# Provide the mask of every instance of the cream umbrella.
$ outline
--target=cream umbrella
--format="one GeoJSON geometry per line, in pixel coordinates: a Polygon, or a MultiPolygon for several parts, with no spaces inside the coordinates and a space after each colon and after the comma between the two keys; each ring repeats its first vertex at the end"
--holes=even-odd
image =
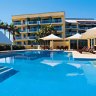
{"type": "Polygon", "coordinates": [[[53,41],[56,40],[54,41],[59,40],[63,40],[63,39],[53,34],[51,34],[45,37],[39,39],[45,40],[49,40],[52,41],[52,50],[53,48],[53,41]]]}
{"type": "Polygon", "coordinates": [[[84,39],[96,38],[96,27],[86,30],[86,32],[82,34],[81,38],[84,39]]]}
{"type": "Polygon", "coordinates": [[[77,40],[77,50],[78,48],[78,40],[82,38],[81,37],[82,35],[78,33],[75,34],[75,35],[65,38],[65,40],[70,40],[68,41],[73,40],[77,40]]]}
{"type": "MultiPolygon", "coordinates": [[[[86,30],[86,32],[82,34],[82,37],[80,38],[85,39],[90,39],[92,41],[90,42],[91,44],[90,43],[92,49],[94,45],[93,46],[93,41],[95,37],[96,39],[96,27],[86,30]]],[[[95,42],[95,41],[94,40],[94,42],[95,42]]]]}
{"type": "Polygon", "coordinates": [[[65,38],[65,40],[70,40],[68,39],[73,40],[71,39],[75,40],[74,39],[78,40],[76,39],[81,39],[81,37],[82,35],[78,33],[75,34],[75,35],[65,38]]]}

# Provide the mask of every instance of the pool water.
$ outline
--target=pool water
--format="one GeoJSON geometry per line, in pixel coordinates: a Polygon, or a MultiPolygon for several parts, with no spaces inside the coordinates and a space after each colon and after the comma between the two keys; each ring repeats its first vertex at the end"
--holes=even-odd
{"type": "Polygon", "coordinates": [[[16,53],[12,55],[8,54],[3,57],[1,55],[0,62],[0,96],[96,96],[96,61],[87,60],[81,59],[82,60],[76,59],[76,60],[72,57],[72,53],[68,52],[60,51],[27,51],[23,52],[16,52],[16,53]]]}

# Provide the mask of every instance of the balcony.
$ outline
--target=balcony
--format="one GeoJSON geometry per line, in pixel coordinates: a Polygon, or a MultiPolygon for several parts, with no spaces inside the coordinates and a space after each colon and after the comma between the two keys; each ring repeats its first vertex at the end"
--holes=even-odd
{"type": "Polygon", "coordinates": [[[34,36],[29,36],[28,39],[36,39],[36,37],[34,36]]]}
{"type": "Polygon", "coordinates": [[[54,29],[57,31],[62,31],[62,26],[54,26],[54,29]]]}
{"type": "Polygon", "coordinates": [[[37,21],[29,21],[28,25],[29,24],[37,24],[37,21]]]}
{"type": "Polygon", "coordinates": [[[21,22],[13,22],[15,26],[16,25],[21,25],[21,22]]]}
{"type": "Polygon", "coordinates": [[[53,18],[52,23],[61,23],[62,21],[62,19],[54,19],[53,18]]]}
{"type": "Polygon", "coordinates": [[[26,32],[26,30],[19,30],[19,32],[26,32]]]}
{"type": "Polygon", "coordinates": [[[35,30],[35,28],[33,29],[29,29],[29,32],[34,32],[38,31],[37,27],[35,30]]]}
{"type": "Polygon", "coordinates": [[[79,27],[79,30],[86,30],[86,27],[79,27]]]}
{"type": "Polygon", "coordinates": [[[76,26],[66,26],[66,28],[71,29],[76,29],[78,27],[76,26]]]}
{"type": "Polygon", "coordinates": [[[17,40],[23,39],[22,38],[20,35],[19,37],[15,37],[16,41],[17,40]]]}
{"type": "Polygon", "coordinates": [[[47,23],[51,23],[51,21],[49,20],[42,20],[41,23],[46,24],[47,23]]]}

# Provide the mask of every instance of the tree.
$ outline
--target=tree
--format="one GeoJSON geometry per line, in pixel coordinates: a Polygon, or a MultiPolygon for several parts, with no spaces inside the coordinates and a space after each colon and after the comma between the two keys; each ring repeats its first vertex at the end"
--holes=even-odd
{"type": "Polygon", "coordinates": [[[16,34],[20,35],[19,29],[15,26],[14,25],[12,22],[8,27],[9,35],[9,40],[10,38],[11,33],[13,36],[13,40],[15,40],[15,36],[16,34]]]}
{"type": "Polygon", "coordinates": [[[51,24],[47,25],[45,25],[41,26],[41,27],[40,31],[35,33],[36,38],[35,42],[38,42],[39,43],[43,41],[43,40],[38,39],[46,36],[47,36],[51,34],[56,34],[57,32],[51,24]]]}

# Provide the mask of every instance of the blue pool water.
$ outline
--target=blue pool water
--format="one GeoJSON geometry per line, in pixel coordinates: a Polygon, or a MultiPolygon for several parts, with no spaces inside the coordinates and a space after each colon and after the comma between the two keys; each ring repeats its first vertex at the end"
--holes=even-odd
{"type": "Polygon", "coordinates": [[[62,51],[54,51],[56,52],[48,51],[28,51],[24,52],[17,52],[14,54],[4,55],[3,58],[1,54],[0,58],[0,96],[96,96],[96,61],[86,60],[73,59],[72,55],[73,54],[62,51]]]}

